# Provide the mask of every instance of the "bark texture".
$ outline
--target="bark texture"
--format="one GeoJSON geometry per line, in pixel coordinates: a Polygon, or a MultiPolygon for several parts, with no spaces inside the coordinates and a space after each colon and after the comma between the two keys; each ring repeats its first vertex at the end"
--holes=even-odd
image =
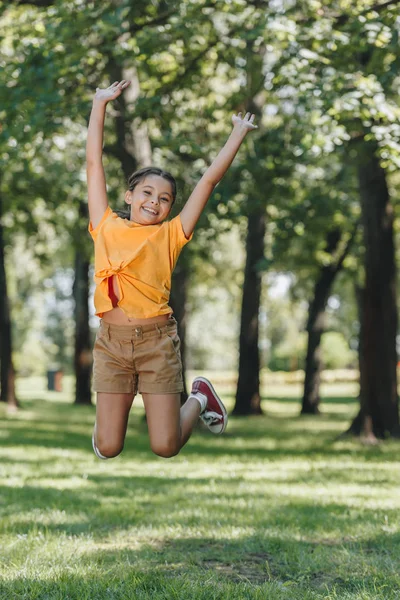
{"type": "Polygon", "coordinates": [[[1,387],[0,400],[8,403],[9,408],[13,409],[17,408],[18,404],[15,391],[15,373],[12,358],[12,335],[10,309],[7,286],[5,263],[5,248],[4,231],[2,223],[3,211],[3,198],[0,191],[0,383],[1,387]]]}
{"type": "Polygon", "coordinates": [[[261,293],[261,274],[256,270],[257,263],[264,257],[264,240],[266,225],[266,219],[265,208],[261,207],[248,217],[248,225],[246,243],[246,261],[244,277],[241,316],[239,347],[239,372],[235,406],[232,414],[241,415],[262,414],[260,392],[260,380],[259,376],[260,366],[260,359],[258,343],[259,337],[259,313],[261,293]]]}
{"type": "Polygon", "coordinates": [[[378,439],[390,436],[400,437],[396,368],[397,364],[396,338],[398,322],[396,299],[396,283],[395,254],[393,230],[393,211],[390,201],[385,172],[379,164],[375,145],[371,143],[359,143],[359,164],[358,169],[365,248],[365,293],[363,302],[361,319],[362,339],[360,366],[361,396],[360,395],[362,429],[369,435],[374,434],[378,439]]]}

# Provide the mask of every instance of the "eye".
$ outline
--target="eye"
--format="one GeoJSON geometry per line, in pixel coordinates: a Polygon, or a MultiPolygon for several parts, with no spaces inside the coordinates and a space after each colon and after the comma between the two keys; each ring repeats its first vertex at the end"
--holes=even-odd
{"type": "Polygon", "coordinates": [[[144,192],[145,194],[149,194],[151,193],[147,190],[145,190],[144,192]]]}
{"type": "Polygon", "coordinates": [[[165,198],[162,198],[163,201],[168,202],[169,202],[169,199],[164,197],[165,198]]]}

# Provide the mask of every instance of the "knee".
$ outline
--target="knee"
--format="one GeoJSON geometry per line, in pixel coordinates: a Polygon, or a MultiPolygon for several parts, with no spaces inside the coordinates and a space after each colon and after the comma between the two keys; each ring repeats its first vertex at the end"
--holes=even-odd
{"type": "Polygon", "coordinates": [[[169,441],[167,440],[165,441],[160,441],[151,444],[151,448],[154,453],[159,456],[165,458],[170,458],[177,455],[181,448],[177,441],[173,440],[169,441]]]}
{"type": "Polygon", "coordinates": [[[101,440],[97,440],[96,445],[100,453],[104,456],[108,458],[112,458],[117,456],[121,453],[123,449],[123,445],[110,441],[106,441],[99,439],[101,440]]]}

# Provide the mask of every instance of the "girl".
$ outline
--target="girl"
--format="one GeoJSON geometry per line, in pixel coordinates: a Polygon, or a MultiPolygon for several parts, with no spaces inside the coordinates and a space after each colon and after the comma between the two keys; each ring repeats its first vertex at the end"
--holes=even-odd
{"type": "Polygon", "coordinates": [[[222,433],[226,427],[228,414],[210,382],[202,377],[195,378],[187,403],[180,407],[180,394],[183,390],[182,369],[177,324],[168,305],[172,272],[182,248],[192,237],[194,228],[213,190],[228,169],[247,133],[254,128],[254,115],[233,115],[233,130],[224,147],[202,177],[178,216],[166,222],[176,197],[176,182],[168,172],[152,167],[141,169],[130,176],[124,199],[131,209],[124,219],[108,207],[105,177],[102,162],[103,130],[107,103],[120,95],[131,82],[123,80],[103,89],[97,88],[90,117],[86,150],[89,216],[89,230],[95,245],[95,276],[96,288],[94,298],[96,313],[101,319],[93,351],[93,388],[97,392],[96,417],[92,440],[95,455],[103,459],[117,456],[123,448],[129,413],[136,391],[142,395],[147,419],[151,448],[155,454],[165,457],[175,456],[187,441],[199,416],[213,433],[222,433]]]}

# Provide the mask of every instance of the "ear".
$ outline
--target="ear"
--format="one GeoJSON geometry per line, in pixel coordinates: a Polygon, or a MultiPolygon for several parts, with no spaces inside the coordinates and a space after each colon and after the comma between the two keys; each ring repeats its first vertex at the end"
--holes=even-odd
{"type": "Polygon", "coordinates": [[[128,190],[125,193],[125,198],[124,196],[125,201],[127,204],[131,204],[132,202],[132,191],[128,190]]]}

